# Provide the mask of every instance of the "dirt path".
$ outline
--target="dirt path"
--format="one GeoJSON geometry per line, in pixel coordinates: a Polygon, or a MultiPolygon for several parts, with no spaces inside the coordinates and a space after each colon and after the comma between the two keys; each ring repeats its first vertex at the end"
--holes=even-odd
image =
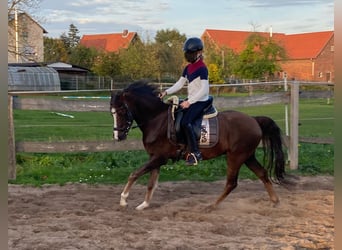
{"type": "Polygon", "coordinates": [[[135,185],[128,200],[129,206],[125,211],[119,208],[119,198],[123,185],[110,186],[103,185],[93,186],[82,184],[74,184],[62,186],[51,185],[40,188],[26,187],[15,185],[8,185],[8,241],[9,249],[63,250],[80,249],[91,250],[122,249],[126,250],[133,249],[201,249],[206,250],[215,249],[277,249],[288,250],[311,249],[334,249],[334,177],[302,177],[298,180],[297,185],[290,190],[279,186],[274,187],[281,200],[280,206],[272,207],[266,192],[259,181],[240,181],[236,190],[215,210],[210,213],[204,212],[204,208],[216,199],[224,185],[223,181],[210,183],[198,182],[174,182],[160,183],[155,193],[151,207],[141,212],[133,209],[143,201],[145,186],[135,185]]]}

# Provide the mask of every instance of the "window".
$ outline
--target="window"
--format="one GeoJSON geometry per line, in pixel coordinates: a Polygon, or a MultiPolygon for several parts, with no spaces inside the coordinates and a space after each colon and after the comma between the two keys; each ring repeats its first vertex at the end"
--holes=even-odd
{"type": "Polygon", "coordinates": [[[33,56],[37,54],[34,48],[30,46],[25,46],[24,49],[24,55],[27,56],[33,56]]]}

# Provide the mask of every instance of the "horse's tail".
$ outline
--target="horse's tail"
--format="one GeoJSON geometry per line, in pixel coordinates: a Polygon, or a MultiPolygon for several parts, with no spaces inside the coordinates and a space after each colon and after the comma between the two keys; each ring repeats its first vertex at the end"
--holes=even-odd
{"type": "Polygon", "coordinates": [[[264,163],[266,168],[268,169],[271,180],[280,183],[284,182],[285,168],[285,156],[282,145],[283,145],[282,140],[282,135],[281,130],[274,120],[268,117],[264,116],[256,116],[254,117],[259,124],[262,130],[262,141],[264,153],[264,163]],[[273,180],[275,176],[276,180],[273,180]]]}

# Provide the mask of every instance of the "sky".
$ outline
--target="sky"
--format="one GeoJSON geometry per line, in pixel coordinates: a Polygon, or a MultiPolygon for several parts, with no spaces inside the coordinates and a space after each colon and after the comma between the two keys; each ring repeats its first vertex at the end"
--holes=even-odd
{"type": "Polygon", "coordinates": [[[74,24],[78,28],[80,36],[87,34],[119,33],[126,29],[132,32],[136,32],[144,39],[153,39],[157,30],[175,29],[189,37],[202,35],[205,29],[210,29],[269,32],[271,28],[274,33],[296,34],[303,33],[334,30],[334,0],[204,0],[71,0],[41,0],[39,9],[35,10],[38,21],[47,32],[48,37],[59,37],[63,32],[67,34],[70,24],[74,24]]]}

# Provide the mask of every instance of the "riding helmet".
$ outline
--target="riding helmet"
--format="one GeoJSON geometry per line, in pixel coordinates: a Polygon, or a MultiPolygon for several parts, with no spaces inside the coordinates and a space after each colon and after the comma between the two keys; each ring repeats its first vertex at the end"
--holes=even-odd
{"type": "Polygon", "coordinates": [[[184,44],[183,49],[185,58],[189,63],[193,63],[197,61],[198,59],[202,57],[201,53],[198,53],[198,52],[203,50],[203,43],[200,39],[196,37],[192,37],[192,38],[187,39],[185,43],[184,44]]]}
{"type": "Polygon", "coordinates": [[[203,47],[203,43],[201,39],[196,37],[192,37],[192,38],[187,39],[184,44],[183,49],[184,52],[194,52],[198,51],[203,50],[204,46],[203,47]]]}

